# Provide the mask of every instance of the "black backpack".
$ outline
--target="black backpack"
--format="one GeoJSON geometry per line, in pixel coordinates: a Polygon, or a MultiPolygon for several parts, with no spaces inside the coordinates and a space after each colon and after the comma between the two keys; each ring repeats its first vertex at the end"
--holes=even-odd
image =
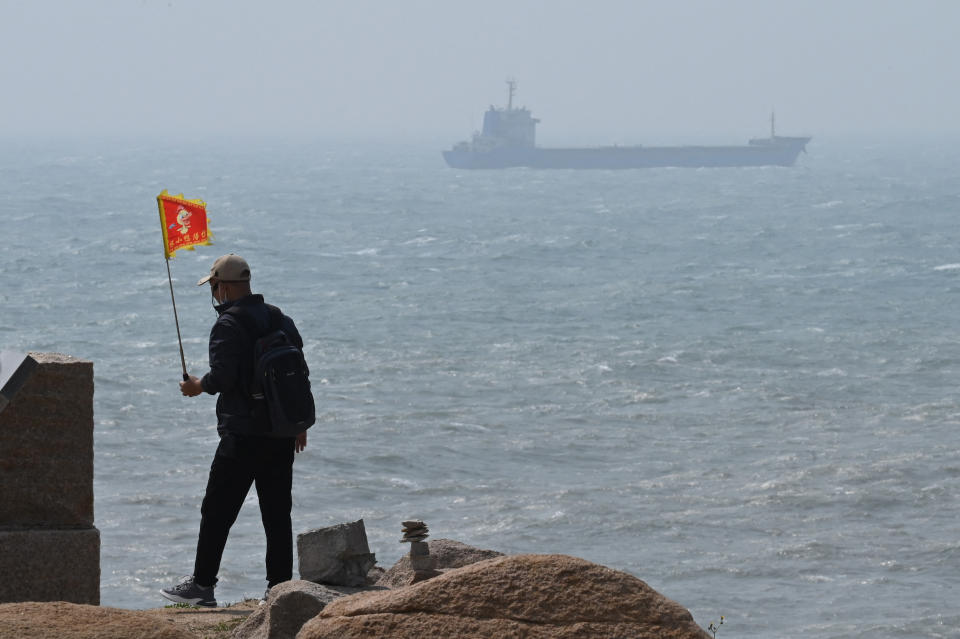
{"type": "MultiPolygon", "coordinates": [[[[270,425],[269,435],[277,437],[293,437],[305,431],[315,423],[315,405],[309,381],[309,370],[301,349],[294,344],[282,329],[283,314],[278,307],[266,305],[269,312],[269,325],[267,331],[253,342],[253,379],[250,391],[254,413],[266,414],[270,425]]],[[[239,320],[251,337],[258,335],[261,331],[251,330],[253,322],[251,317],[235,306],[227,310],[239,320]]]]}

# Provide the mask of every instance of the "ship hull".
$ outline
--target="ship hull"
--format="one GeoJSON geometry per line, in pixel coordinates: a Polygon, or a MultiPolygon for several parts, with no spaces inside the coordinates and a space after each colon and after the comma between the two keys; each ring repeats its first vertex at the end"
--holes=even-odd
{"type": "Polygon", "coordinates": [[[750,145],[736,146],[623,147],[573,148],[500,148],[487,151],[478,151],[467,148],[456,148],[443,152],[443,157],[450,167],[462,169],[497,169],[515,167],[525,167],[541,169],[623,169],[669,167],[697,168],[712,167],[792,166],[810,138],[806,137],[779,137],[754,141],[750,145]]]}

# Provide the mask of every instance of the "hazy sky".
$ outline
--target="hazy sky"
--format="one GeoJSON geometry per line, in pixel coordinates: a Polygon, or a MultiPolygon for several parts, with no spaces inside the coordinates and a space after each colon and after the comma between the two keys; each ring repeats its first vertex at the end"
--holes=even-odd
{"type": "Polygon", "coordinates": [[[779,133],[818,136],[960,134],[960,94],[957,69],[960,58],[960,0],[806,0],[661,0],[492,0],[292,1],[216,0],[0,0],[0,85],[3,89],[0,136],[242,135],[406,141],[448,145],[479,128],[483,110],[506,102],[506,77],[519,80],[518,100],[540,117],[539,140],[542,144],[688,141],[692,138],[737,142],[767,132],[770,108],[776,108],[779,133]]]}

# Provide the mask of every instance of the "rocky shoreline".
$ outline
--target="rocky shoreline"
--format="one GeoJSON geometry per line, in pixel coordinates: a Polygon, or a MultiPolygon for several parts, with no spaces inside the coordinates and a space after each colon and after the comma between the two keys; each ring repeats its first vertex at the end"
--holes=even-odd
{"type": "Polygon", "coordinates": [[[296,579],[273,588],[266,602],[250,600],[220,608],[207,609],[175,607],[136,611],[62,602],[0,603],[0,638],[37,639],[127,639],[133,637],[147,639],[423,639],[482,639],[494,638],[567,639],[590,637],[600,639],[709,639],[709,634],[696,624],[688,610],[660,594],[636,577],[568,555],[509,555],[476,548],[451,540],[438,539],[429,543],[437,576],[418,581],[409,557],[404,557],[388,570],[373,568],[366,587],[331,586],[296,579]]]}

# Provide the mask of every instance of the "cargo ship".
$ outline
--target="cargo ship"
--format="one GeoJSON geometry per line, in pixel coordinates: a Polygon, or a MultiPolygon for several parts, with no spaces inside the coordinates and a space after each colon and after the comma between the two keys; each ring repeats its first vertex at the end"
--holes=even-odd
{"type": "Polygon", "coordinates": [[[446,163],[454,169],[497,169],[513,167],[527,167],[541,169],[622,169],[664,167],[717,167],[792,166],[811,138],[777,136],[775,130],[775,119],[771,113],[770,137],[750,139],[746,145],[712,146],[605,146],[589,148],[544,148],[536,146],[536,126],[539,122],[526,107],[513,107],[517,81],[508,80],[508,99],[506,108],[490,107],[484,115],[482,131],[473,135],[472,140],[459,142],[450,149],[442,152],[446,163]]]}

